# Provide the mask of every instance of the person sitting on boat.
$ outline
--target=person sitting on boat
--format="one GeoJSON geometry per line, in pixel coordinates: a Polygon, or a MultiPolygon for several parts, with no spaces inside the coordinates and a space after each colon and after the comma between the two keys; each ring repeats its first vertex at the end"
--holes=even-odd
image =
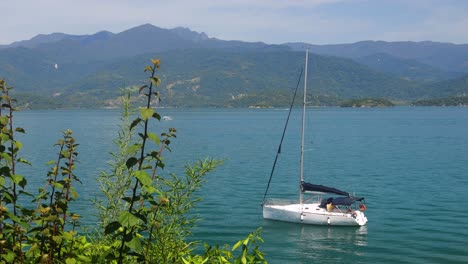
{"type": "Polygon", "coordinates": [[[326,199],[322,199],[321,204],[318,206],[321,208],[327,208],[327,204],[328,204],[332,203],[333,199],[334,198],[329,197],[331,198],[326,199]]]}

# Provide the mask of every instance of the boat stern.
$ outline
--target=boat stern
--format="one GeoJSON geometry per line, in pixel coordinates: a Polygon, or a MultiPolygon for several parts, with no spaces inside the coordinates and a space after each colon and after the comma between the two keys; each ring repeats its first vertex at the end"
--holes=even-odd
{"type": "Polygon", "coordinates": [[[364,226],[368,222],[367,218],[363,212],[359,211],[355,211],[354,213],[356,214],[355,219],[356,223],[360,226],[364,226]]]}

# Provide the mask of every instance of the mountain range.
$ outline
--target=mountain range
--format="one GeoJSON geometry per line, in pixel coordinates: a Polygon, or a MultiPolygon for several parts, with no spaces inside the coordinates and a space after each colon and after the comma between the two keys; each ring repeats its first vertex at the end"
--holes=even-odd
{"type": "Polygon", "coordinates": [[[346,99],[376,97],[402,102],[424,99],[459,96],[468,93],[468,45],[430,42],[397,42],[365,41],[352,44],[332,45],[314,45],[303,43],[286,43],[282,45],[271,45],[259,42],[227,41],[209,37],[204,33],[199,33],[186,28],[163,29],[149,24],[145,24],[116,34],[105,30],[91,35],[70,35],[62,33],[39,35],[31,39],[0,46],[0,78],[4,78],[14,87],[20,101],[32,108],[53,107],[97,107],[114,106],[120,93],[120,88],[143,84],[147,78],[142,71],[152,57],[162,59],[162,67],[159,73],[163,81],[160,90],[163,98],[161,104],[165,106],[211,106],[216,107],[283,106],[288,104],[302,67],[305,47],[309,47],[313,54],[310,58],[311,93],[309,101],[318,105],[335,105],[346,99]]]}

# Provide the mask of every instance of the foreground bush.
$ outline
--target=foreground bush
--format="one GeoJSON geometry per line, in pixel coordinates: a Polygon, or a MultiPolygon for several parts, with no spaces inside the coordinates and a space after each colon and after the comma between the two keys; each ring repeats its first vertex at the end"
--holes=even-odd
{"type": "Polygon", "coordinates": [[[188,214],[200,199],[195,195],[202,185],[205,175],[222,163],[213,159],[205,159],[185,168],[185,175],[181,177],[175,175],[163,176],[160,172],[164,167],[163,151],[170,151],[170,143],[176,136],[176,129],[172,128],[159,134],[149,130],[151,122],[160,120],[159,114],[151,107],[151,103],[160,101],[157,88],[161,81],[156,75],[161,61],[153,59],[152,64],[144,69],[150,74],[148,85],[141,86],[138,92],[146,97],[146,105],[136,111],[130,106],[131,98],[128,90],[122,98],[123,108],[118,136],[114,142],[119,149],[113,154],[114,160],[110,163],[111,171],[98,176],[105,199],[94,201],[99,213],[100,226],[90,234],[84,235],[80,232],[79,215],[72,212],[71,206],[78,196],[73,185],[81,182],[75,172],[79,144],[74,140],[72,130],[64,130],[62,138],[56,142],[57,156],[49,163],[50,169],[45,178],[45,185],[34,195],[27,192],[27,177],[20,175],[17,168],[20,163],[30,165],[28,161],[20,157],[21,143],[14,137],[18,133],[25,133],[24,129],[13,126],[14,102],[9,92],[13,87],[8,87],[5,80],[0,80],[1,99],[0,120],[0,263],[205,263],[266,263],[263,254],[258,248],[257,242],[262,242],[258,229],[232,247],[226,246],[222,247],[205,245],[204,254],[194,254],[197,243],[186,242],[197,219],[188,214]],[[19,202],[29,199],[33,205],[19,202]]]}

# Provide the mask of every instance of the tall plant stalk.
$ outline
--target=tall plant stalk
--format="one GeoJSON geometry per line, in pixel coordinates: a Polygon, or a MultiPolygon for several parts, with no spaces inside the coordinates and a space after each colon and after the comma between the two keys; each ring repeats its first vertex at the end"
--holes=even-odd
{"type": "MultiPolygon", "coordinates": [[[[141,187],[141,181],[144,173],[142,171],[146,156],[145,149],[147,141],[149,137],[148,130],[149,120],[154,117],[159,120],[160,116],[154,112],[153,108],[151,108],[151,100],[153,95],[159,97],[158,93],[153,91],[153,87],[157,87],[160,83],[159,77],[155,76],[156,71],[160,68],[160,60],[156,59],[152,59],[152,66],[146,66],[145,71],[150,71],[149,86],[145,85],[140,88],[140,94],[143,90],[145,96],[147,97],[146,108],[140,109],[141,118],[137,118],[131,125],[134,126],[142,121],[143,121],[143,133],[139,134],[142,139],[142,142],[140,146],[140,152],[139,159],[131,158],[127,161],[127,166],[129,169],[135,165],[137,165],[137,173],[135,179],[135,183],[130,198],[128,210],[128,216],[131,218],[137,216],[133,209],[135,202],[138,200],[137,195],[139,187],[141,187]]],[[[124,228],[120,246],[118,262],[119,264],[123,262],[124,254],[124,247],[126,242],[129,242],[127,237],[130,236],[133,241],[135,237],[136,226],[129,227],[129,225],[124,225],[124,228]]]]}

